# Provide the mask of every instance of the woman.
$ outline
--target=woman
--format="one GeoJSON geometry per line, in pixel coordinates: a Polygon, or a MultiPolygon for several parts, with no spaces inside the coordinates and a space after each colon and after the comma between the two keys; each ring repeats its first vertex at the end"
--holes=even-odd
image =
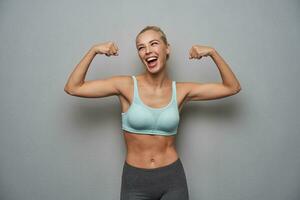
{"type": "Polygon", "coordinates": [[[136,36],[136,45],[138,52],[140,58],[145,67],[145,71],[141,74],[136,76],[115,76],[101,80],[85,81],[85,76],[91,62],[96,54],[104,54],[107,56],[118,56],[118,47],[112,42],[94,45],[79,63],[71,74],[65,86],[65,90],[68,94],[76,96],[93,98],[96,97],[105,97],[113,95],[118,95],[122,108],[122,128],[124,132],[124,136],[127,149],[126,159],[124,163],[123,169],[121,189],[121,200],[153,199],[170,200],[186,200],[189,198],[186,178],[183,166],[175,148],[175,138],[179,121],[179,114],[185,102],[215,99],[233,95],[237,93],[241,90],[240,84],[229,67],[214,48],[205,46],[195,45],[189,50],[189,59],[200,59],[206,56],[210,56],[218,67],[223,81],[222,83],[207,83],[203,84],[191,82],[177,82],[170,80],[167,73],[166,62],[170,54],[170,46],[164,33],[159,27],[153,26],[147,26],[136,36]]]}

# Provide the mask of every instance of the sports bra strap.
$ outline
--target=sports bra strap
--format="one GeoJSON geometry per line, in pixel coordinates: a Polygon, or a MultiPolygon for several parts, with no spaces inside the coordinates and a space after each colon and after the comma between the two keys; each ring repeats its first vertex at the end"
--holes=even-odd
{"type": "Polygon", "coordinates": [[[136,102],[138,99],[138,92],[137,81],[135,76],[132,76],[134,83],[134,91],[133,98],[134,96],[133,100],[136,102]]]}
{"type": "Polygon", "coordinates": [[[176,81],[172,81],[172,100],[176,102],[176,107],[177,105],[177,98],[176,85],[176,81]]]}

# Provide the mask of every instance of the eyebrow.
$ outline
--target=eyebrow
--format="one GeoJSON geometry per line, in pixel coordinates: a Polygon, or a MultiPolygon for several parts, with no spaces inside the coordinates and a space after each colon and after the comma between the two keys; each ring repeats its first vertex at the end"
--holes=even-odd
{"type": "MultiPolygon", "coordinates": [[[[160,42],[158,41],[160,40],[154,39],[148,42],[150,43],[154,41],[160,42]]],[[[137,44],[137,46],[143,45],[141,44],[137,44]]]]}

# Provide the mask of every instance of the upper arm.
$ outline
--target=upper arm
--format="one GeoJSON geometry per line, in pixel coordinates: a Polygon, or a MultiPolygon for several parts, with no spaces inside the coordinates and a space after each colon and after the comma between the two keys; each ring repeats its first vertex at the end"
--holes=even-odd
{"type": "Polygon", "coordinates": [[[115,76],[107,78],[98,80],[94,80],[86,81],[80,86],[68,92],[70,95],[84,97],[92,98],[101,97],[105,97],[115,95],[119,95],[120,93],[119,87],[123,80],[124,80],[125,76],[115,76]]]}
{"type": "Polygon", "coordinates": [[[232,88],[221,83],[199,83],[187,82],[183,84],[187,93],[187,101],[193,101],[206,100],[217,99],[233,95],[239,92],[241,88],[232,88]]]}

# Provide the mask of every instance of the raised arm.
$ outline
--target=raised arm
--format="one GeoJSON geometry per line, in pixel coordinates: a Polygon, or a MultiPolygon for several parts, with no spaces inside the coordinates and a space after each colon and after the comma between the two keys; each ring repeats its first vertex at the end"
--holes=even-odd
{"type": "Polygon", "coordinates": [[[214,48],[203,46],[198,45],[194,45],[191,49],[189,53],[190,55],[190,59],[200,59],[205,56],[210,56],[218,68],[222,79],[222,83],[201,83],[185,82],[183,85],[187,93],[187,101],[209,100],[213,99],[217,99],[233,95],[238,93],[242,89],[239,82],[230,68],[223,58],[222,58],[214,48]]]}
{"type": "Polygon", "coordinates": [[[102,44],[94,45],[85,55],[79,63],[75,68],[69,77],[67,83],[65,84],[64,91],[73,96],[88,97],[88,98],[103,97],[120,94],[117,85],[120,77],[116,76],[100,80],[85,81],[85,77],[90,64],[94,58],[98,54],[105,54],[107,57],[112,55],[117,56],[118,48],[113,42],[108,42],[102,44]]]}

